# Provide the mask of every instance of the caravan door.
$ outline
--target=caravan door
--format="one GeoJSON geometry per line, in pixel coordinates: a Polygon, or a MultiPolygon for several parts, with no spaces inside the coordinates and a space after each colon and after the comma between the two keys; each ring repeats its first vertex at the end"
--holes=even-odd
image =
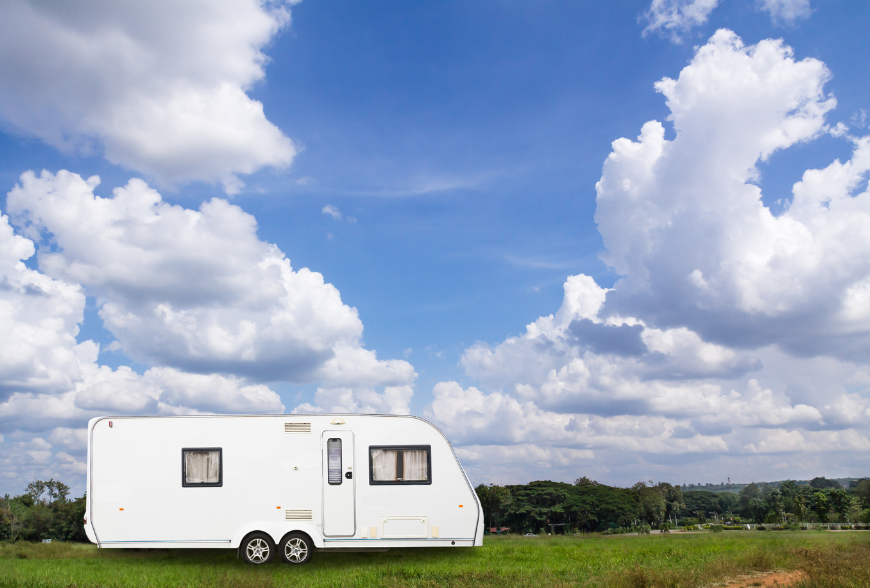
{"type": "Polygon", "coordinates": [[[355,535],[355,485],[357,472],[354,467],[354,453],[353,432],[346,430],[328,430],[323,432],[322,440],[323,462],[323,535],[330,537],[349,537],[355,535]]]}

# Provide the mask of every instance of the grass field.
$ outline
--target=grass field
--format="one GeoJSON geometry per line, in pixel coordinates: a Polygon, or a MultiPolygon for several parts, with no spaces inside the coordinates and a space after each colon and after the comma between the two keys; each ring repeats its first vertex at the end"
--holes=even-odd
{"type": "Polygon", "coordinates": [[[234,551],[204,550],[97,550],[94,546],[77,544],[0,544],[0,586],[43,587],[189,587],[374,586],[574,586],[635,588],[715,586],[742,575],[777,570],[803,570],[806,575],[794,588],[838,587],[863,588],[870,586],[870,532],[752,532],[599,537],[595,536],[522,538],[515,536],[487,537],[483,548],[429,549],[395,549],[385,553],[316,553],[310,564],[296,567],[278,561],[256,568],[236,560],[234,551]]]}

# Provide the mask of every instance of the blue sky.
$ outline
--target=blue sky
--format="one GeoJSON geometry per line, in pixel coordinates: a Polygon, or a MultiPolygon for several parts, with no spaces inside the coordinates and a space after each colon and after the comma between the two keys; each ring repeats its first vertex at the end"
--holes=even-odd
{"type": "MultiPolygon", "coordinates": [[[[864,299],[857,295],[870,271],[861,264],[863,213],[842,212],[854,224],[814,237],[818,250],[770,260],[764,273],[745,270],[709,279],[711,268],[754,267],[755,248],[729,247],[714,236],[744,230],[758,237],[773,221],[696,224],[665,239],[675,216],[650,233],[638,230],[632,213],[671,194],[689,194],[672,212],[724,219],[743,196],[720,190],[717,172],[691,153],[763,140],[738,124],[717,131],[716,120],[772,120],[785,129],[795,104],[810,104],[809,127],[752,156],[740,186],[760,186],[758,200],[775,220],[791,209],[792,187],[807,171],[855,159],[854,183],[842,195],[859,202],[867,184],[858,143],[868,125],[867,25],[870,5],[867,1],[710,0],[607,3],[303,2],[289,6],[227,1],[205,19],[157,7],[146,16],[119,6],[101,15],[65,12],[20,1],[3,10],[22,33],[0,45],[0,180],[11,239],[31,239],[40,254],[26,258],[30,279],[80,286],[84,303],[73,293],[60,295],[72,306],[58,337],[8,344],[34,354],[0,367],[0,432],[5,453],[0,490],[16,491],[34,476],[81,477],[81,430],[91,414],[340,410],[413,412],[444,427],[476,481],[521,482],[539,478],[572,480],[584,474],[618,485],[652,477],[680,482],[687,463],[707,481],[867,474],[867,420],[870,410],[864,299]],[[125,209],[104,217],[86,203],[75,215],[68,206],[83,189],[105,199],[132,178],[143,178],[168,203],[192,211],[215,198],[236,207],[203,235],[186,238],[180,216],[173,237],[136,240],[137,254],[125,259],[130,233],[102,238],[101,231],[146,221],[125,209]],[[655,119],[680,154],[662,168],[687,170],[684,176],[661,172],[636,199],[605,210],[598,201],[608,197],[606,163],[620,137],[635,141],[645,123],[655,119]],[[275,299],[217,292],[193,281],[220,288],[239,275],[267,293],[276,282],[251,272],[269,244],[275,244],[296,271],[309,267],[340,293],[340,302],[314,311],[289,310],[275,299]],[[667,101],[695,94],[724,77],[734,82],[685,117],[683,137],[710,137],[709,143],[680,150],[667,101]],[[206,341],[210,320],[241,333],[244,320],[260,325],[247,353],[206,341]],[[681,298],[688,287],[668,281],[684,267],[666,260],[693,253],[698,283],[721,298],[681,298]],[[767,83],[763,60],[734,66],[768,38],[783,40],[765,63],[782,63],[783,83],[767,83]],[[185,91],[206,105],[195,123],[165,115],[185,91]],[[180,323],[151,321],[156,308],[205,317],[173,344],[180,323]],[[564,312],[565,324],[527,330],[527,324],[600,297],[591,310],[564,312]],[[72,51],[59,42],[35,49],[27,43],[61,29],[82,42],[72,51]],[[282,312],[300,313],[282,336],[263,335],[266,323],[282,312]],[[316,362],[374,349],[378,358],[338,360],[341,377],[316,362]],[[808,256],[844,270],[836,278],[802,267],[808,256]],[[612,351],[644,331],[641,359],[612,351]],[[59,350],[77,356],[78,368],[51,366],[44,358],[59,350]],[[59,170],[102,180],[97,187],[59,181],[59,170]],[[678,405],[704,402],[710,414],[661,407],[679,396],[678,405]],[[106,32],[114,27],[137,51],[119,52],[106,32]],[[258,223],[233,241],[225,223],[244,226],[248,214],[258,223]],[[204,32],[205,22],[234,29],[229,41],[204,32]],[[564,384],[579,360],[591,375],[581,383],[564,384]],[[667,76],[683,84],[671,96],[653,86],[667,76]],[[565,280],[583,274],[590,278],[572,299],[565,280]],[[743,65],[761,76],[726,100],[741,82],[743,65]],[[262,105],[262,114],[243,119],[238,102],[262,105]],[[20,174],[45,169],[53,176],[26,183],[20,174]],[[79,357],[88,340],[101,345],[98,356],[79,357]],[[209,399],[211,386],[228,386],[224,400],[209,399]],[[217,273],[222,257],[250,250],[217,273]],[[723,57],[703,61],[703,47],[715,47],[723,57]],[[682,357],[673,346],[678,339],[695,350],[682,357]],[[112,267],[138,271],[140,275],[121,279],[112,267]],[[551,394],[557,379],[571,398],[551,394]],[[725,28],[739,41],[711,38],[725,28]],[[90,230],[76,230],[82,218],[94,219],[90,230]],[[637,257],[645,246],[663,258],[637,257]],[[680,75],[695,66],[702,81],[680,75]],[[178,277],[157,289],[156,276],[178,277]],[[218,87],[237,88],[228,102],[218,87]],[[798,379],[798,364],[813,373],[798,379]],[[579,422],[592,429],[577,438],[579,422]],[[359,311],[356,324],[344,307],[359,311]],[[723,204],[706,209],[706,197],[723,204]],[[819,106],[832,95],[837,106],[819,106]]],[[[10,299],[11,325],[29,325],[26,299],[10,299]]],[[[327,286],[298,286],[317,300],[328,298],[327,286]]]]}

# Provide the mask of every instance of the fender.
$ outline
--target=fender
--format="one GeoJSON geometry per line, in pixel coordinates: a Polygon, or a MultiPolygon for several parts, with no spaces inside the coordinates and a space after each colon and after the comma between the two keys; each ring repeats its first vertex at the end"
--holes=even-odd
{"type": "Polygon", "coordinates": [[[324,547],[324,543],[319,531],[312,524],[296,522],[268,521],[254,521],[246,524],[239,528],[234,535],[230,543],[230,548],[238,548],[245,536],[252,532],[257,531],[267,533],[272,539],[276,546],[286,534],[292,531],[300,531],[305,533],[310,536],[316,548],[320,548],[324,547]]]}

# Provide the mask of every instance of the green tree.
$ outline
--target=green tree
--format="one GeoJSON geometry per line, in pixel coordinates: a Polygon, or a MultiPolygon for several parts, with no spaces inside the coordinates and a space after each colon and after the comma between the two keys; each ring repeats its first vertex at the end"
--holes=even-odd
{"type": "Polygon", "coordinates": [[[52,479],[45,485],[49,495],[49,504],[53,504],[58,501],[66,501],[70,491],[70,487],[60,482],[52,479]]]}
{"type": "Polygon", "coordinates": [[[848,522],[853,523],[859,522],[862,509],[861,508],[860,500],[857,498],[851,498],[849,508],[847,515],[848,522]]]}
{"type": "Polygon", "coordinates": [[[830,501],[825,493],[821,492],[816,492],[812,494],[811,505],[812,510],[816,513],[821,522],[827,522],[828,514],[830,510],[830,501]]]}
{"type": "Polygon", "coordinates": [[[639,517],[651,526],[659,524],[663,521],[666,515],[667,504],[663,495],[655,487],[648,487],[645,482],[639,482],[631,488],[636,493],[638,501],[638,511],[639,517]]]}
{"type": "Polygon", "coordinates": [[[779,489],[783,498],[783,506],[785,511],[791,513],[795,513],[794,506],[794,500],[799,492],[797,485],[793,480],[786,480],[780,484],[779,489]]]}
{"type": "Polygon", "coordinates": [[[59,540],[70,541],[87,542],[88,540],[84,531],[83,520],[85,513],[86,501],[86,497],[82,496],[73,500],[56,500],[53,504],[53,518],[50,530],[51,537],[59,540]]]}
{"type": "Polygon", "coordinates": [[[779,489],[774,488],[767,493],[765,501],[768,513],[771,513],[777,522],[782,522],[785,514],[784,501],[782,493],[779,489]]]}
{"type": "Polygon", "coordinates": [[[809,483],[810,487],[814,489],[823,490],[831,488],[832,489],[838,489],[842,488],[839,482],[835,480],[827,479],[824,477],[817,477],[812,479],[809,483]]]}
{"type": "Polygon", "coordinates": [[[716,510],[724,514],[728,513],[732,515],[739,502],[739,498],[738,495],[730,492],[724,492],[719,494],[716,503],[716,510]]]}
{"type": "Polygon", "coordinates": [[[750,505],[751,500],[756,499],[762,499],[763,495],[760,487],[753,482],[742,489],[739,495],[739,507],[743,516],[752,516],[752,511],[750,505]]]}
{"type": "Polygon", "coordinates": [[[753,498],[749,500],[748,511],[751,517],[755,522],[760,523],[764,522],[768,511],[768,506],[766,502],[763,498],[753,498]]]}
{"type": "Polygon", "coordinates": [[[809,511],[806,498],[802,495],[796,495],[793,500],[793,512],[796,516],[798,520],[802,522],[806,520],[807,513],[809,511]]]}
{"type": "Polygon", "coordinates": [[[475,490],[481,502],[481,506],[484,512],[484,519],[489,522],[489,526],[496,526],[506,507],[510,500],[511,496],[510,489],[495,485],[488,486],[481,484],[475,490]]]}
{"type": "Polygon", "coordinates": [[[37,504],[41,501],[46,488],[46,482],[39,480],[35,480],[28,484],[25,494],[30,497],[33,504],[37,504]]]}
{"type": "Polygon", "coordinates": [[[686,505],[681,488],[667,483],[661,482],[654,487],[662,496],[665,501],[665,518],[669,519],[671,516],[675,516],[686,509],[686,505]]]}
{"type": "Polygon", "coordinates": [[[845,490],[840,488],[829,491],[828,496],[831,510],[841,517],[841,520],[848,518],[848,512],[851,505],[851,498],[845,490]]]}
{"type": "Polygon", "coordinates": [[[0,538],[13,541],[18,539],[37,541],[48,538],[69,541],[87,541],[83,525],[86,501],[85,496],[72,500],[68,499],[69,487],[61,482],[52,479],[48,481],[35,480],[28,485],[24,494],[14,497],[7,495],[0,500],[0,538]]]}
{"type": "Polygon", "coordinates": [[[7,493],[0,502],[0,521],[3,525],[4,537],[10,541],[14,541],[18,539],[24,528],[24,522],[27,512],[27,507],[19,501],[12,498],[7,493]]]}
{"type": "Polygon", "coordinates": [[[861,503],[864,508],[870,508],[870,480],[866,479],[859,482],[856,487],[855,492],[861,503]]]}

